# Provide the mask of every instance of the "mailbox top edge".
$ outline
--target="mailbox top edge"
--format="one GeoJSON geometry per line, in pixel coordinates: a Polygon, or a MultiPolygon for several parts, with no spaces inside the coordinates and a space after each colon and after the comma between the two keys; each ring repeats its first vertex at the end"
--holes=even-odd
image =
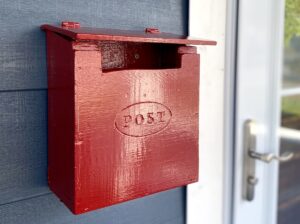
{"type": "Polygon", "coordinates": [[[58,33],[61,35],[65,36],[77,41],[93,40],[100,41],[114,41],[137,42],[152,43],[175,44],[180,44],[203,45],[216,45],[217,43],[216,41],[203,39],[196,39],[185,36],[167,33],[149,33],[142,31],[136,31],[122,30],[101,28],[81,27],[62,27],[46,24],[41,26],[41,29],[47,31],[58,33]]]}

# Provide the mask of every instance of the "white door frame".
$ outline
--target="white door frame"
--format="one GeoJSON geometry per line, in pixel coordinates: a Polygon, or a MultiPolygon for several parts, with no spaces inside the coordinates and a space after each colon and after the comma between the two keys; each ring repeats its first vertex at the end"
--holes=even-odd
{"type": "Polygon", "coordinates": [[[255,197],[252,202],[245,201],[242,197],[243,153],[243,128],[244,122],[248,119],[254,119],[260,126],[258,135],[257,150],[262,153],[272,153],[279,154],[280,101],[280,96],[282,69],[283,34],[284,24],[284,0],[239,0],[238,19],[237,65],[236,118],[235,154],[234,175],[234,189],[233,224],[276,224],[277,211],[278,169],[278,163],[265,164],[258,161],[256,167],[256,172],[259,182],[256,187],[255,197]]]}
{"type": "Polygon", "coordinates": [[[200,69],[200,133],[199,140],[200,150],[199,155],[200,159],[199,182],[188,186],[187,191],[187,224],[194,224],[204,223],[215,224],[232,224],[232,171],[233,159],[234,115],[235,72],[235,60],[237,0],[190,0],[189,5],[189,35],[194,37],[212,39],[218,42],[216,47],[199,47],[198,50],[201,56],[200,69]]]}
{"type": "Polygon", "coordinates": [[[187,224],[205,223],[216,224],[276,224],[277,212],[278,164],[257,164],[257,174],[260,181],[256,190],[256,199],[252,202],[247,202],[242,199],[242,173],[243,167],[242,148],[243,124],[246,119],[250,118],[259,122],[261,129],[258,141],[258,151],[279,153],[279,149],[280,95],[282,67],[282,53],[284,14],[284,0],[228,0],[226,5],[223,0],[190,0],[190,23],[189,28],[191,36],[203,37],[216,40],[218,44],[216,49],[205,47],[199,47],[201,56],[200,97],[200,179],[198,183],[188,186],[187,195],[187,224]],[[224,73],[217,73],[221,69],[224,73]],[[223,64],[219,61],[223,60],[223,64]]]}

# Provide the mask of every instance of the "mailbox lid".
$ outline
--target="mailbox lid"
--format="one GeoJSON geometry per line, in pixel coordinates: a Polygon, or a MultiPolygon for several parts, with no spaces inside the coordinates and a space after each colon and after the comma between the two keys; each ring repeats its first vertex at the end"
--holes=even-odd
{"type": "Polygon", "coordinates": [[[154,43],[177,44],[207,45],[216,45],[216,41],[211,40],[199,39],[195,39],[185,36],[167,33],[151,33],[143,31],[133,31],[112,29],[98,28],[84,27],[80,27],[80,25],[76,28],[68,28],[70,27],[65,28],[46,24],[41,26],[42,29],[50,31],[61,34],[74,40],[86,40],[109,41],[116,41],[135,42],[154,43]]]}

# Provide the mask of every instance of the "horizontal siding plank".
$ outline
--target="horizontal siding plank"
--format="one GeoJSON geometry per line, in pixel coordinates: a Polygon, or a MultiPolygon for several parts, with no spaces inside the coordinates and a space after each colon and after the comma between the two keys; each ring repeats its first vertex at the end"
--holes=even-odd
{"type": "Polygon", "coordinates": [[[11,224],[22,224],[26,223],[35,224],[113,224],[183,224],[185,219],[184,193],[182,188],[177,188],[172,190],[152,195],[139,199],[130,201],[117,205],[76,216],[71,213],[53,194],[46,195],[1,206],[0,207],[0,223],[11,224]]]}
{"type": "Polygon", "coordinates": [[[0,204],[4,204],[8,202],[49,192],[47,185],[47,97],[47,93],[44,89],[43,91],[2,92],[0,92],[0,154],[0,204]]]}
{"type": "Polygon", "coordinates": [[[142,1],[120,0],[87,1],[75,0],[67,0],[63,1],[57,0],[30,0],[26,1],[1,1],[0,14],[0,21],[1,29],[0,38],[1,42],[0,49],[0,90],[35,89],[47,88],[45,41],[45,34],[39,29],[40,25],[45,23],[56,24],[63,20],[72,20],[81,22],[83,26],[123,29],[142,30],[146,27],[156,27],[165,32],[183,34],[187,33],[187,1],[181,0],[146,0],[142,1]]]}

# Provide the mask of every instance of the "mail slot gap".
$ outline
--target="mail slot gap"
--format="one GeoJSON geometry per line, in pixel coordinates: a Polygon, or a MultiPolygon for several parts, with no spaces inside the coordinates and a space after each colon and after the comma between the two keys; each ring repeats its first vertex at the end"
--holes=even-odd
{"type": "Polygon", "coordinates": [[[126,42],[108,41],[101,41],[99,45],[102,57],[102,68],[103,72],[106,72],[114,70],[129,69],[157,69],[178,68],[180,63],[178,61],[178,55],[177,53],[178,45],[169,44],[145,43],[126,42]]]}

